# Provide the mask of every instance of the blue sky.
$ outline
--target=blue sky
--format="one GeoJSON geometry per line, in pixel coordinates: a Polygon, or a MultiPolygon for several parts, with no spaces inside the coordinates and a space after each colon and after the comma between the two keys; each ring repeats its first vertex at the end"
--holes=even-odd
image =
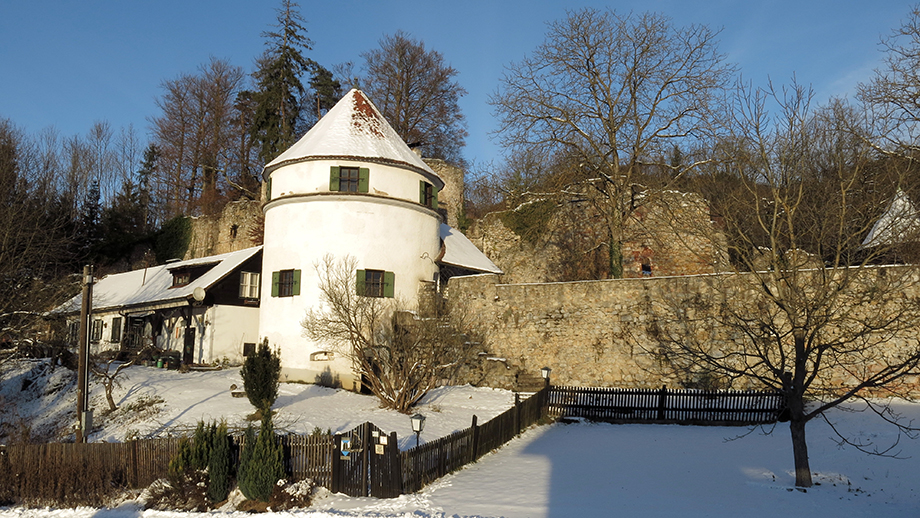
{"type": "MultiPolygon", "coordinates": [[[[909,2],[886,0],[863,1],[787,0],[765,1],[622,0],[618,2],[514,0],[401,1],[301,0],[301,11],[314,46],[309,56],[328,68],[345,61],[361,62],[360,53],[376,47],[381,36],[403,30],[439,52],[459,71],[458,80],[469,93],[461,101],[470,134],[464,154],[473,163],[497,159],[501,151],[488,135],[496,127],[487,98],[496,89],[504,66],[528,54],[545,39],[546,22],[564,17],[566,10],[589,6],[627,11],[657,11],[672,17],[677,24],[705,24],[720,30],[720,48],[754,84],[787,83],[794,73],[800,82],[813,85],[819,103],[833,96],[852,95],[856,84],[869,78],[883,58],[877,42],[899,25],[909,12],[909,2]]],[[[53,125],[63,137],[86,133],[95,120],[108,120],[115,129],[133,125],[146,140],[150,117],[157,115],[155,101],[162,81],[194,70],[214,55],[252,72],[254,58],[264,50],[261,34],[274,22],[277,0],[80,0],[0,0],[0,118],[7,118],[30,134],[53,125]]]]}

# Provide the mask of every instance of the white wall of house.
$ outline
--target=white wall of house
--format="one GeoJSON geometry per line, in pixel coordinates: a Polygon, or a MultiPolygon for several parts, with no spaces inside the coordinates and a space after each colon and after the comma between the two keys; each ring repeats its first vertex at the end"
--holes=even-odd
{"type": "Polygon", "coordinates": [[[252,343],[257,345],[259,341],[259,308],[220,305],[212,307],[208,319],[207,333],[210,362],[214,362],[226,360],[233,364],[240,364],[244,361],[243,348],[245,343],[252,343]]]}
{"type": "Polygon", "coordinates": [[[436,211],[420,204],[420,180],[431,180],[412,169],[374,163],[343,160],[313,160],[283,166],[271,172],[271,199],[265,206],[265,228],[261,299],[260,334],[281,350],[283,379],[313,382],[325,375],[337,376],[344,388],[353,388],[355,381],[351,364],[338,353],[330,362],[327,355],[317,354],[332,349],[332,344],[313,343],[303,336],[301,322],[307,308],[317,307],[320,299],[316,267],[328,253],[339,259],[351,256],[357,261],[357,268],[388,271],[395,274],[395,297],[411,308],[416,305],[419,281],[434,279],[438,270],[435,261],[440,251],[439,217],[436,211]],[[330,170],[332,166],[369,168],[369,186],[367,194],[329,192],[330,170]],[[272,272],[290,269],[300,270],[300,296],[272,297],[272,272]]]}

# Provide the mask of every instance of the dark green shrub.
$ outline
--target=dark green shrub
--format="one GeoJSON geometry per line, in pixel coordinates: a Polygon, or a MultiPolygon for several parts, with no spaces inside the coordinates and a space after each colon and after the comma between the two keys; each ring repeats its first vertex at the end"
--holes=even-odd
{"type": "Polygon", "coordinates": [[[185,510],[205,510],[207,501],[213,503],[225,500],[229,492],[231,480],[231,462],[230,441],[225,423],[207,425],[200,420],[192,439],[184,438],[180,440],[179,451],[169,464],[167,478],[172,489],[156,497],[161,501],[173,503],[185,510]]]}
{"type": "MultiPolygon", "coordinates": [[[[264,412],[258,437],[253,442],[245,442],[240,464],[239,483],[240,489],[247,498],[268,503],[277,482],[284,477],[283,460],[283,454],[281,444],[275,436],[270,412],[264,412]],[[247,454],[246,450],[250,450],[247,454]]],[[[247,441],[251,438],[251,426],[247,431],[247,441]]]]}
{"type": "Polygon", "coordinates": [[[270,413],[270,409],[277,397],[278,393],[280,370],[280,356],[277,350],[270,350],[267,338],[259,346],[256,353],[246,358],[241,371],[245,392],[252,405],[263,415],[270,413]]]}
{"type": "Polygon", "coordinates": [[[227,426],[225,422],[221,422],[211,437],[212,441],[208,469],[209,480],[208,497],[212,502],[220,502],[226,499],[230,491],[231,477],[231,455],[230,438],[227,432],[227,426]]]}

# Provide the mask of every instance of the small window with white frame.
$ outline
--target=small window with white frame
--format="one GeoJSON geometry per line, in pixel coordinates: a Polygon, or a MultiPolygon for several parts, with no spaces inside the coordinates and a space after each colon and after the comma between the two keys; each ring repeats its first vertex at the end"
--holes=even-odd
{"type": "Polygon", "coordinates": [[[245,299],[259,299],[259,293],[260,273],[252,272],[241,272],[239,297],[245,299]]]}

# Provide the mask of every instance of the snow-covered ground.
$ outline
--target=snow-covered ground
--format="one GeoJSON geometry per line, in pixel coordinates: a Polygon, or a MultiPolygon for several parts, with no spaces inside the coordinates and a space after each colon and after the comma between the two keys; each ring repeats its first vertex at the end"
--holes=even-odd
{"type": "MultiPolygon", "coordinates": [[[[360,516],[425,518],[446,516],[517,517],[604,516],[655,517],[858,517],[920,517],[920,441],[902,437],[896,449],[901,459],[865,455],[840,443],[827,424],[816,420],[808,428],[810,463],[818,485],[803,492],[793,489],[792,458],[788,426],[780,424],[769,436],[762,429],[645,425],[557,424],[531,429],[501,449],[414,494],[388,500],[325,494],[308,509],[269,515],[318,518],[360,516]]],[[[199,419],[225,419],[233,426],[242,426],[251,408],[246,400],[229,396],[230,384],[241,385],[238,369],[188,374],[133,366],[116,396],[123,410],[139,399],[164,400],[152,408],[116,412],[120,422],[105,421],[92,440],[119,440],[131,434],[165,434],[169,429],[193,427],[199,419]]],[[[401,447],[414,446],[408,416],[378,409],[374,398],[306,385],[283,384],[277,404],[279,429],[307,433],[315,427],[345,431],[367,420],[399,435],[401,447]]],[[[434,391],[418,409],[427,419],[422,441],[467,427],[474,413],[483,423],[509,406],[514,396],[506,391],[456,386],[434,391]]],[[[116,509],[0,509],[0,518],[27,518],[49,516],[60,518],[213,517],[215,513],[178,513],[144,510],[131,502],[116,509]]],[[[886,446],[898,438],[896,430],[869,412],[835,410],[829,416],[839,430],[856,439],[886,446]]],[[[58,408],[67,399],[57,392],[49,396],[35,396],[20,406],[20,411],[61,417],[70,409],[58,408]]],[[[9,401],[21,387],[21,377],[0,379],[0,395],[9,401]]],[[[920,424],[920,404],[897,402],[894,409],[920,424]]]]}

